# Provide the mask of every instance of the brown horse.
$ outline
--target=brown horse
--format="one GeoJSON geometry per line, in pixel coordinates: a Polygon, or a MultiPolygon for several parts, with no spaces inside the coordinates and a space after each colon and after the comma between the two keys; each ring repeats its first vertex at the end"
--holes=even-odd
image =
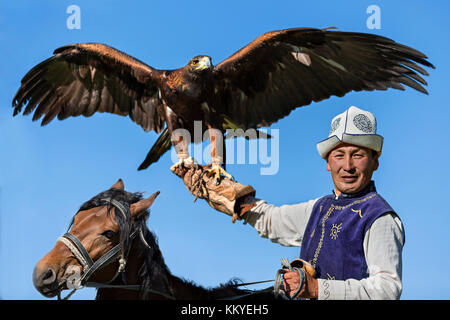
{"type": "Polygon", "coordinates": [[[251,295],[253,299],[273,299],[270,288],[256,292],[236,288],[238,280],[232,280],[215,288],[205,288],[172,275],[165,263],[154,235],[148,230],[146,223],[149,213],[149,209],[159,192],[144,200],[141,193],[130,193],[124,190],[123,182],[120,178],[109,190],[104,191],[82,205],[69,226],[70,231],[58,240],[54,248],[37,263],[33,273],[33,282],[37,290],[46,297],[60,296],[62,290],[84,286],[97,287],[96,299],[199,299],[245,298],[251,295]]]}

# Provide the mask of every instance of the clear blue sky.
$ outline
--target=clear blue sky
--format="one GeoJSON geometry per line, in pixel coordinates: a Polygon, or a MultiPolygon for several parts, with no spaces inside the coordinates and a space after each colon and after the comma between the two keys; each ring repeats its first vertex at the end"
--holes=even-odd
{"type": "MultiPolygon", "coordinates": [[[[54,246],[56,239],[65,232],[72,216],[83,202],[112,185],[119,178],[123,178],[127,191],[162,191],[152,209],[149,226],[157,235],[161,249],[172,272],[205,286],[214,286],[236,276],[247,282],[273,278],[283,256],[292,260],[298,256],[299,248],[284,247],[259,237],[254,229],[239,222],[232,225],[229,217],[212,209],[200,200],[195,203],[181,182],[168,170],[172,162],[168,153],[147,171],[136,170],[157,137],[154,132],[147,133],[127,118],[102,114],[87,118],[80,117],[53,122],[43,128],[29,116],[12,117],[11,101],[25,73],[36,64],[49,57],[54,49],[65,44],[81,42],[102,42],[126,52],[156,68],[179,68],[196,54],[209,54],[215,65],[264,32],[291,27],[337,27],[341,30],[376,33],[421,50],[438,69],[430,71],[428,97],[411,89],[349,94],[342,98],[333,98],[296,110],[269,129],[279,129],[280,139],[279,172],[274,175],[260,175],[261,163],[228,166],[228,170],[242,183],[253,185],[259,197],[278,205],[309,200],[330,193],[332,181],[316,149],[316,143],[327,136],[331,119],[352,104],[372,112],[377,116],[378,132],[386,138],[380,165],[374,177],[378,190],[398,212],[406,228],[406,242],[403,253],[403,299],[450,299],[450,274],[441,271],[450,269],[449,241],[450,211],[446,203],[450,170],[448,166],[450,133],[448,76],[450,72],[448,60],[450,23],[448,17],[450,6],[448,1],[285,1],[69,1],[0,1],[0,147],[0,299],[43,299],[32,285],[32,273],[35,263],[54,246]],[[67,29],[67,7],[74,4],[81,8],[81,30],[67,29]],[[374,4],[381,8],[381,30],[367,29],[367,7],[374,4]]],[[[92,299],[95,291],[86,289],[75,294],[73,299],[92,299]]]]}

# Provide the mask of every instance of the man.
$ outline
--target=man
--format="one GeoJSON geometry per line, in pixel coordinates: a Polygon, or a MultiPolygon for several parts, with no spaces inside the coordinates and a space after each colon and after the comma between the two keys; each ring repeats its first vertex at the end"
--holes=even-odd
{"type": "Polygon", "coordinates": [[[376,191],[372,175],[379,165],[378,159],[382,150],[383,137],[376,134],[376,119],[371,113],[352,106],[332,120],[328,138],[318,143],[317,148],[331,174],[334,184],[333,194],[294,205],[274,206],[253,197],[246,187],[238,184],[216,189],[210,184],[204,185],[210,195],[207,199],[211,206],[219,210],[242,218],[256,229],[259,235],[286,246],[301,246],[300,258],[310,263],[317,273],[314,277],[306,271],[304,285],[299,289],[301,281],[299,271],[284,273],[284,286],[287,293],[291,296],[295,293],[304,298],[325,299],[399,299],[402,289],[401,275],[402,263],[401,255],[404,242],[404,232],[402,224],[396,213],[376,191]],[[233,196],[229,196],[230,190],[234,190],[233,196]],[[232,202],[223,201],[224,196],[232,202]]]}

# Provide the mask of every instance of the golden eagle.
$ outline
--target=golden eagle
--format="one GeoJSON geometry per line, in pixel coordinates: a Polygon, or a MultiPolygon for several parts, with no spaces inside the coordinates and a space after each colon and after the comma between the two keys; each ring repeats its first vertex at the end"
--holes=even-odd
{"type": "MultiPolygon", "coordinates": [[[[154,130],[161,134],[138,169],[145,169],[174,145],[181,163],[192,163],[185,140],[173,138],[171,134],[175,129],[184,128],[192,134],[194,121],[201,121],[205,128],[215,128],[224,133],[227,128],[245,130],[269,125],[288,115],[295,108],[325,99],[333,95],[340,97],[351,91],[397,89],[404,90],[403,84],[424,93],[428,93],[422,85],[428,85],[421,75],[429,75],[420,65],[434,68],[423,53],[382,36],[363,33],[332,31],[328,29],[294,28],[265,33],[214,67],[211,58],[205,55],[196,56],[190,60],[186,66],[175,70],[158,70],[112,47],[97,43],[84,43],[63,46],[55,50],[53,56],[34,67],[23,77],[20,88],[13,99],[14,116],[20,113],[25,105],[24,114],[34,113],[33,121],[43,117],[42,126],[57,117],[60,121],[70,116],[90,116],[97,112],[107,112],[129,117],[146,131],[154,130]]],[[[215,140],[211,135],[212,167],[210,172],[228,174],[220,167],[222,160],[215,153],[215,140]]]]}

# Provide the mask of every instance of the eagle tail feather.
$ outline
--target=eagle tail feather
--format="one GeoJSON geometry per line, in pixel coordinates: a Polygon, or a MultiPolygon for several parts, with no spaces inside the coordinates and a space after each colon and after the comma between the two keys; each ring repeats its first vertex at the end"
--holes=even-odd
{"type": "Polygon", "coordinates": [[[145,159],[141,164],[138,169],[139,170],[143,170],[147,168],[153,163],[158,161],[161,157],[164,154],[170,149],[172,145],[171,140],[171,136],[167,128],[165,128],[163,132],[160,135],[148,153],[145,159]]]}

